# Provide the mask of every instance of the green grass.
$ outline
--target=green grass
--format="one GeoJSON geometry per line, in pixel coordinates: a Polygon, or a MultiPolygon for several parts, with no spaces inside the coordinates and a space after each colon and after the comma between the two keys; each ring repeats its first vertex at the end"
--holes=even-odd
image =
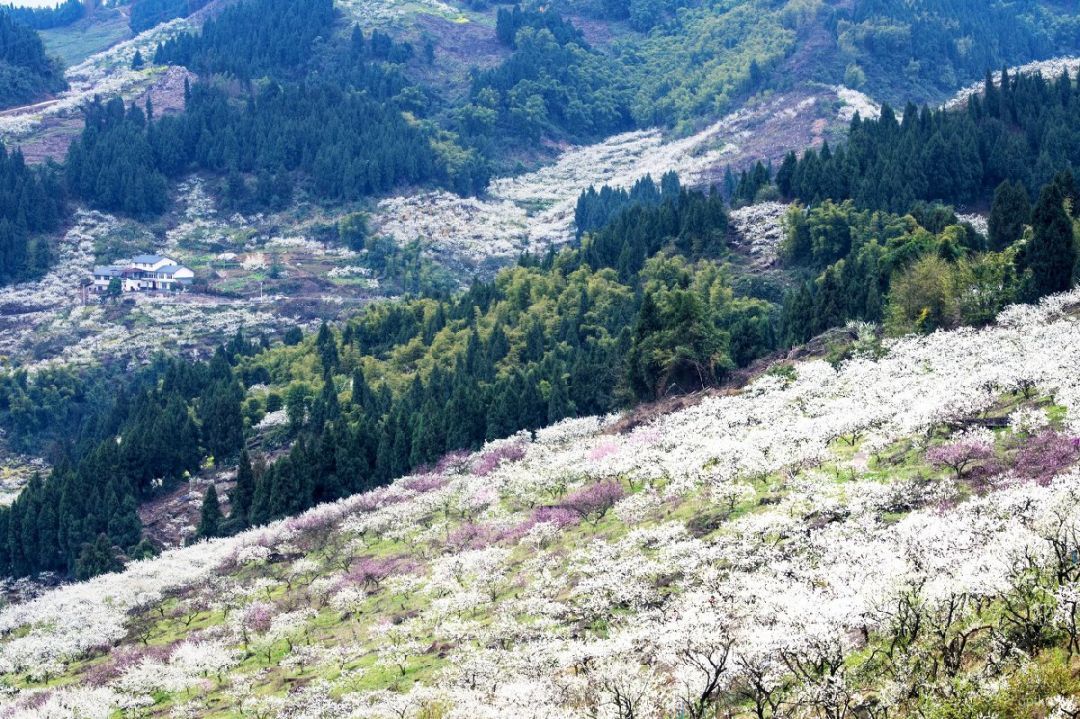
{"type": "Polygon", "coordinates": [[[93,17],[89,17],[65,27],[38,31],[48,52],[59,57],[69,67],[81,63],[89,57],[131,37],[131,32],[124,15],[114,10],[99,9],[93,17]]]}

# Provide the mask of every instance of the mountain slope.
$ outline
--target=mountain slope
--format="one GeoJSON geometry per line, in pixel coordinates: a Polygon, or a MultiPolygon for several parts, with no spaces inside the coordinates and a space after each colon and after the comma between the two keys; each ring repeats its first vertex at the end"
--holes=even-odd
{"type": "Polygon", "coordinates": [[[47,55],[40,39],[33,29],[17,22],[7,12],[0,12],[0,109],[38,101],[48,94],[64,90],[67,86],[60,63],[47,55]]]}
{"type": "Polygon", "coordinates": [[[1063,667],[1076,624],[1077,472],[1080,389],[1074,369],[1080,357],[1079,293],[1007,310],[993,328],[900,339],[838,368],[814,360],[771,371],[739,394],[703,398],[697,405],[620,434],[607,419],[576,420],[489,445],[477,455],[447,457],[428,473],[226,540],[203,543],[135,564],[126,572],[59,589],[0,612],[0,665],[10,686],[10,716],[110,716],[115,707],[136,707],[153,716],[568,717],[709,716],[719,708],[739,716],[835,716],[890,707],[890,715],[952,716],[963,707],[1032,718],[1069,704],[1080,688],[1063,667]]]}

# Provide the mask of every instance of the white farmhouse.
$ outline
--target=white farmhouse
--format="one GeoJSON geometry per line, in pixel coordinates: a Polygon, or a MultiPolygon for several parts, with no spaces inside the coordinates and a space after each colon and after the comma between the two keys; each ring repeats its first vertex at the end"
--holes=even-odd
{"type": "Polygon", "coordinates": [[[179,264],[170,257],[153,254],[146,254],[119,261],[111,265],[95,266],[93,273],[92,290],[101,294],[107,291],[113,279],[119,279],[121,291],[126,292],[165,290],[177,290],[190,285],[194,278],[192,270],[179,264]]]}

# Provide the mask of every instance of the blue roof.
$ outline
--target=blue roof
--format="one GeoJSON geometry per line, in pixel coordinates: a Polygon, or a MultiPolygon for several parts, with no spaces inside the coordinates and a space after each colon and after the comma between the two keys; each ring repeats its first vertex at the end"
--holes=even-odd
{"type": "Polygon", "coordinates": [[[186,269],[181,266],[175,265],[167,265],[161,267],[156,270],[156,272],[170,273],[175,274],[177,270],[186,269]]]}
{"type": "Polygon", "coordinates": [[[96,275],[119,275],[124,268],[114,265],[109,265],[107,266],[95,266],[93,272],[96,275]]]}
{"type": "Polygon", "coordinates": [[[138,255],[131,258],[131,262],[137,264],[153,264],[162,260],[167,259],[166,257],[154,254],[147,255],[138,255]]]}

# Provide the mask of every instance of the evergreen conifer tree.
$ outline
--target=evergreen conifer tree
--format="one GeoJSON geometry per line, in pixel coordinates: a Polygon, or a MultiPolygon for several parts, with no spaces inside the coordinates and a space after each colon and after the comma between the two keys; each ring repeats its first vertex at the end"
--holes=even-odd
{"type": "Polygon", "coordinates": [[[202,538],[211,538],[219,535],[222,516],[215,485],[211,483],[204,497],[202,504],[199,524],[197,528],[197,537],[202,538]]]}
{"type": "Polygon", "coordinates": [[[241,453],[238,466],[236,483],[231,496],[231,503],[230,518],[238,521],[241,526],[248,526],[250,513],[255,491],[255,483],[253,471],[247,451],[243,449],[241,453]]]}
{"type": "Polygon", "coordinates": [[[1053,183],[1043,188],[1032,215],[1032,237],[1024,252],[1024,264],[1031,272],[1033,293],[1035,298],[1070,289],[1076,258],[1076,248],[1071,220],[1065,210],[1063,197],[1059,187],[1053,183]]]}
{"type": "Polygon", "coordinates": [[[989,244],[991,250],[1000,251],[1020,238],[1024,227],[1030,221],[1031,209],[1027,193],[1022,184],[1005,180],[995,190],[991,211],[988,222],[989,244]]]}

